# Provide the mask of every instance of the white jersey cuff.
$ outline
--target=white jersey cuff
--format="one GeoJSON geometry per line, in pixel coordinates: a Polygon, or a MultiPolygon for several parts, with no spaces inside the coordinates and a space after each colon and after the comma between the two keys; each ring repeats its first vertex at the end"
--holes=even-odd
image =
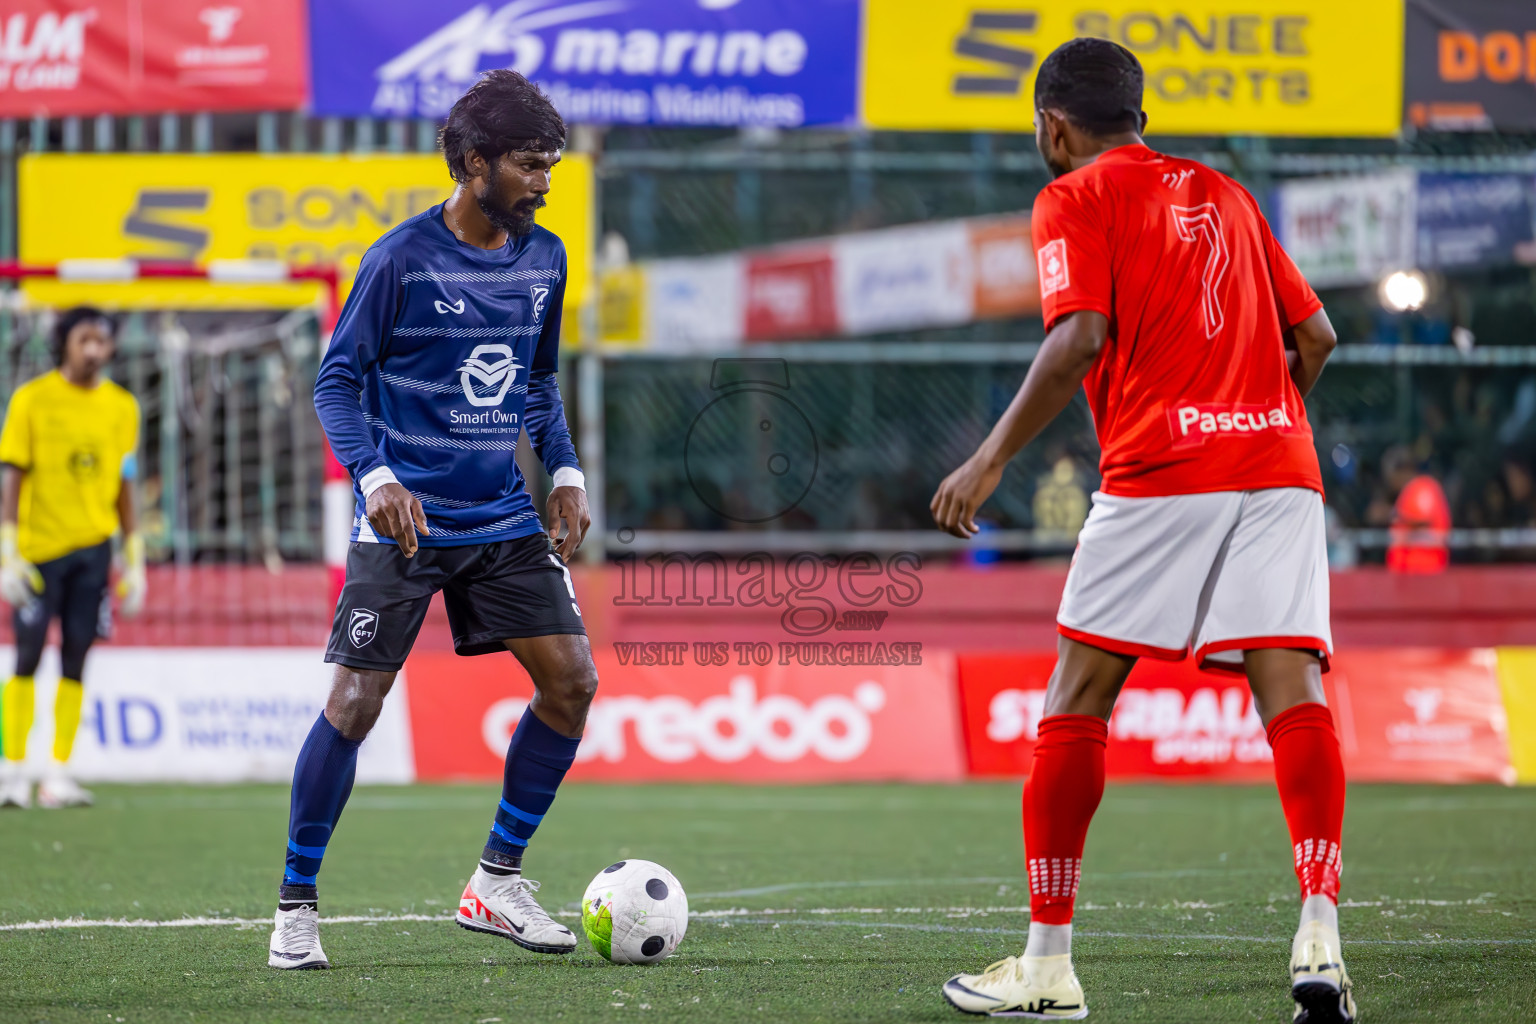
{"type": "Polygon", "coordinates": [[[365,499],[383,485],[392,483],[399,484],[398,480],[390,469],[386,466],[381,466],[363,475],[359,482],[359,487],[365,499]]]}
{"type": "Polygon", "coordinates": [[[584,483],[584,475],[581,470],[574,467],[566,466],[555,470],[553,474],[553,487],[557,488],[567,486],[572,486],[585,490],[584,483]]]}

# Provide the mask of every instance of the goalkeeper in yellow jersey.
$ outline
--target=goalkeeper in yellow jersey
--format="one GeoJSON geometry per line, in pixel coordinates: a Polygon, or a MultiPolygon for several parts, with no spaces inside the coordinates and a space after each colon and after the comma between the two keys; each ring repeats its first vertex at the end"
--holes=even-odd
{"type": "Polygon", "coordinates": [[[25,768],[27,737],[34,718],[34,677],[53,617],[61,622],[61,677],[56,694],[52,764],[38,781],[37,800],[42,808],[87,805],[92,797],[69,776],[67,766],[81,714],[83,664],[91,643],[111,630],[109,585],[113,534],[122,529],[126,569],[119,584],[124,616],[140,612],[146,593],[143,543],[136,532],[132,492],[139,427],[139,407],[131,393],[100,375],[115,351],[114,323],[99,310],[80,306],[61,315],[50,340],[57,369],[20,386],[11,399],[0,435],[0,596],[12,606],[17,655],[15,674],[5,683],[0,700],[0,732],[5,760],[0,765],[0,806],[29,807],[32,781],[25,768]]]}

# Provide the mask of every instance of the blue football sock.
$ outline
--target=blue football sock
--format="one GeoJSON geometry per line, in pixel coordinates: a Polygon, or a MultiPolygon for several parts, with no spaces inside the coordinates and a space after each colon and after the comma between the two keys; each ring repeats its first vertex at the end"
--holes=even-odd
{"type": "Polygon", "coordinates": [[[507,874],[520,869],[520,860],[529,840],[551,805],[561,781],[574,760],[581,739],[564,737],[536,717],[530,707],[524,713],[510,741],[506,760],[503,791],[481,863],[495,873],[507,874]]]}
{"type": "Polygon", "coordinates": [[[352,789],[356,770],[357,752],[361,742],[347,739],[326,718],[323,711],[307,736],[296,763],[292,787],[287,860],[283,886],[313,886],[328,842],[352,789]]]}

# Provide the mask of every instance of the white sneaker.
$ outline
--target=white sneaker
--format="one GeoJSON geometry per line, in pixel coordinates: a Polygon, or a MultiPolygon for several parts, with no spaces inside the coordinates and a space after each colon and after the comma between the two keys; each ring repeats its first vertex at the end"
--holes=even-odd
{"type": "Polygon", "coordinates": [[[65,771],[62,765],[56,765],[39,783],[36,796],[38,806],[47,809],[55,809],[90,806],[94,801],[93,794],[76,783],[65,771]]]}
{"type": "Polygon", "coordinates": [[[0,762],[0,808],[6,807],[27,808],[31,807],[31,782],[26,776],[24,763],[6,760],[0,762]]]}
{"type": "Polygon", "coordinates": [[[966,1013],[1048,1020],[1076,1020],[1086,1018],[1088,1013],[1082,989],[1073,969],[1069,955],[1043,957],[1008,957],[993,964],[978,975],[956,975],[943,985],[942,994],[951,1005],[966,1013]]]}
{"type": "Polygon", "coordinates": [[[556,954],[568,953],[576,947],[576,939],[571,930],[552,920],[532,896],[539,888],[539,882],[525,879],[518,875],[494,875],[477,866],[463,893],[456,921],[466,929],[502,936],[533,952],[556,954]]]}
{"type": "Polygon", "coordinates": [[[318,932],[319,916],[315,905],[304,903],[291,910],[278,909],[275,913],[274,928],[269,945],[269,967],[281,969],[325,969],[331,967],[320,944],[318,932]]]}
{"type": "Polygon", "coordinates": [[[1302,925],[1293,940],[1291,963],[1292,997],[1296,1004],[1292,1024],[1351,1024],[1356,1018],[1356,1009],[1352,994],[1352,983],[1343,965],[1340,939],[1337,931],[1321,921],[1314,920],[1302,925]]]}

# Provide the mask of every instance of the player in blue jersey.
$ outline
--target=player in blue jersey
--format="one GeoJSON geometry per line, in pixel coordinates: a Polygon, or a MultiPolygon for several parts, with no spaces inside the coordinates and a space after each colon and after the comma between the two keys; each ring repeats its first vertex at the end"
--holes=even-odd
{"type": "Polygon", "coordinates": [[[565,560],[575,552],[589,524],[587,501],[555,378],[567,259],[560,239],[534,224],[567,135],[562,119],[538,89],[512,70],[486,73],[453,107],[440,137],[456,190],[447,201],[389,230],[366,253],[321,367],[314,402],[328,439],[354,481],[357,507],[345,581],[325,659],[337,666],[328,701],[299,754],[294,774],[286,861],[268,964],[279,969],[329,967],[319,941],[316,875],[352,786],[359,745],[374,724],[436,592],[442,591],[458,654],[473,655],[510,650],[530,674],[537,691],[508,745],[503,792],[478,866],[463,892],[456,920],[465,928],[501,936],[538,953],[565,953],[576,947],[573,932],[552,920],[533,898],[538,885],[521,877],[522,856],[575,755],[598,678],[565,560]],[[554,482],[542,526],[513,456],[523,428],[554,482]]]}

